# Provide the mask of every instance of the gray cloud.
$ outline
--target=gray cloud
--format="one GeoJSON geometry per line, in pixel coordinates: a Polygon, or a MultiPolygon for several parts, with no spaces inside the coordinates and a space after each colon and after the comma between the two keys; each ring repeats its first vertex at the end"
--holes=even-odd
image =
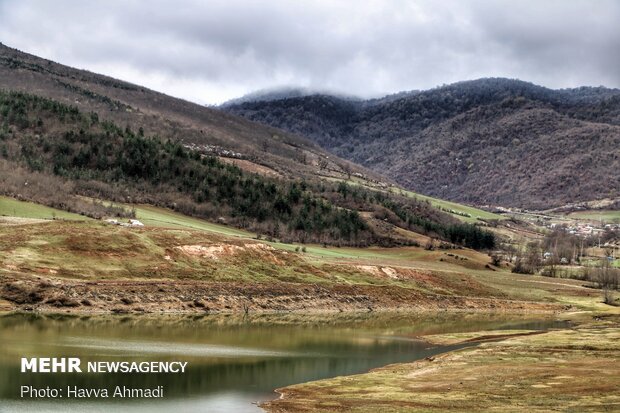
{"type": "Polygon", "coordinates": [[[84,2],[67,0],[47,1],[20,1],[0,0],[0,41],[10,46],[73,66],[107,74],[201,103],[217,103],[257,89],[293,85],[363,96],[375,96],[402,90],[423,89],[450,82],[488,76],[514,77],[556,88],[589,85],[620,87],[620,28],[620,2],[613,0],[519,0],[369,1],[289,0],[129,1],[84,2]]]}

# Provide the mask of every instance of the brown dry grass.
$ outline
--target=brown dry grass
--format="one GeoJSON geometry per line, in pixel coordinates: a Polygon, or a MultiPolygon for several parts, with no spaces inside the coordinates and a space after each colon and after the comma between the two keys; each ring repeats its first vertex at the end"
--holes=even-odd
{"type": "Polygon", "coordinates": [[[270,413],[301,412],[341,412],[488,411],[511,412],[524,411],[541,412],[558,411],[587,412],[620,410],[620,324],[607,322],[571,330],[563,330],[508,339],[442,355],[434,359],[405,364],[387,366],[362,375],[342,377],[288,387],[280,390],[284,398],[263,405],[270,413]]]}
{"type": "Polygon", "coordinates": [[[247,172],[259,174],[264,176],[275,177],[281,177],[281,174],[275,170],[269,167],[256,163],[247,160],[231,158],[219,157],[217,158],[224,163],[229,163],[234,165],[247,172]]]}

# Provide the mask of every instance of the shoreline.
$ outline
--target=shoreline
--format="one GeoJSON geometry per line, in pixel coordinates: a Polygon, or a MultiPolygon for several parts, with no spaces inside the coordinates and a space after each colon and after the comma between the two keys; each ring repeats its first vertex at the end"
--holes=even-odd
{"type": "MultiPolygon", "coordinates": [[[[598,411],[620,406],[620,386],[617,379],[620,375],[617,358],[612,355],[620,350],[620,313],[611,312],[602,317],[597,312],[588,312],[589,317],[569,327],[511,334],[509,330],[492,338],[487,337],[488,332],[475,332],[473,338],[464,338],[442,345],[465,345],[461,348],[449,350],[432,357],[375,368],[364,373],[290,385],[274,390],[278,397],[258,405],[268,413],[293,413],[302,405],[305,412],[319,412],[328,406],[335,411],[353,411],[357,412],[422,410],[427,411],[495,410],[503,411],[548,409],[556,396],[563,400],[569,396],[558,386],[565,380],[574,380],[577,371],[582,374],[570,395],[574,407],[582,406],[584,411],[598,411]],[[379,382],[391,389],[388,395],[375,388],[379,382]],[[501,395],[492,400],[482,396],[490,391],[501,395]],[[595,407],[591,403],[593,394],[597,396],[595,407]],[[607,384],[600,376],[610,375],[607,384]],[[592,379],[601,381],[593,386],[592,379]],[[332,389],[345,389],[334,393],[332,389]]],[[[421,337],[431,345],[439,344],[436,339],[421,337]]]]}
{"type": "Polygon", "coordinates": [[[285,283],[258,283],[179,281],[74,281],[28,276],[20,277],[0,275],[0,299],[4,302],[3,310],[45,313],[104,314],[114,313],[127,314],[231,314],[264,313],[295,313],[392,312],[422,312],[437,311],[507,313],[547,313],[556,314],[566,311],[571,308],[558,303],[516,300],[497,297],[480,297],[428,294],[412,289],[392,286],[285,283]]]}

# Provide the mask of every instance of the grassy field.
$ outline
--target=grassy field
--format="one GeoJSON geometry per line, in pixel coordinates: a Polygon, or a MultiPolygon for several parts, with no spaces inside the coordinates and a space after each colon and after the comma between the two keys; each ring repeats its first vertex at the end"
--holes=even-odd
{"type": "MultiPolygon", "coordinates": [[[[52,221],[21,226],[19,232],[9,225],[0,225],[0,270],[81,280],[184,280],[214,282],[228,281],[254,283],[287,282],[328,284],[401,286],[428,293],[457,293],[465,290],[478,295],[489,296],[494,292],[464,275],[469,281],[466,288],[439,273],[432,283],[425,283],[421,277],[428,279],[431,275],[408,268],[373,266],[367,261],[357,261],[349,255],[350,260],[342,261],[347,251],[334,251],[333,256],[328,256],[329,250],[311,247],[322,254],[294,252],[291,245],[259,242],[248,238],[233,237],[203,230],[184,228],[163,228],[159,227],[131,228],[96,222],[52,221]]],[[[397,255],[389,262],[389,251],[376,250],[365,253],[372,263],[401,262],[397,255]]]]}
{"type": "Polygon", "coordinates": [[[620,210],[605,210],[595,211],[582,211],[570,213],[568,216],[575,219],[594,221],[606,223],[620,223],[620,210]]]}
{"type": "MultiPolygon", "coordinates": [[[[450,268],[450,260],[444,253],[437,251],[428,251],[418,248],[389,248],[371,247],[367,248],[327,247],[312,244],[304,245],[262,241],[276,249],[291,252],[299,252],[307,259],[313,262],[355,262],[380,265],[387,264],[418,268],[418,269],[439,270],[450,268]],[[305,252],[301,252],[301,248],[305,248],[305,252]]],[[[128,208],[135,208],[137,218],[149,227],[173,229],[184,229],[202,231],[209,233],[255,240],[255,234],[224,225],[216,224],[183,215],[167,209],[146,205],[124,205],[128,208]]],[[[461,250],[458,254],[470,261],[466,264],[472,264],[481,269],[489,261],[486,255],[473,251],[461,250]]],[[[456,266],[457,271],[460,266],[456,266]]]]}
{"type": "MultiPolygon", "coordinates": [[[[36,226],[29,227],[30,244],[12,252],[15,258],[11,265],[31,264],[26,268],[49,268],[71,276],[104,277],[141,277],[164,276],[166,268],[175,268],[175,273],[185,278],[201,278],[211,271],[210,279],[236,279],[234,273],[245,267],[233,266],[213,272],[201,259],[184,260],[184,264],[162,261],[166,251],[176,246],[199,244],[203,245],[237,243],[241,241],[256,242],[255,234],[183,215],[167,209],[146,205],[124,205],[128,208],[135,208],[137,216],[146,226],[144,230],[127,229],[98,223],[74,226],[69,224],[40,229],[36,226]],[[85,243],[84,251],[76,250],[75,238],[68,239],[51,236],[63,232],[80,234],[91,241],[85,243]],[[108,256],[88,253],[88,248],[118,252],[108,256]],[[134,257],[130,261],[124,258],[128,253],[134,257]]],[[[393,281],[385,274],[395,268],[406,273],[414,271],[417,277],[434,276],[438,284],[434,288],[456,289],[455,277],[464,277],[481,291],[483,285],[521,299],[558,300],[548,289],[549,278],[519,276],[509,273],[507,269],[491,270],[486,266],[490,260],[486,254],[470,250],[433,251],[412,247],[390,248],[371,247],[367,248],[342,248],[260,241],[277,252],[290,253],[311,267],[333,266],[330,271],[339,274],[332,279],[322,271],[319,278],[307,277],[300,272],[299,280],[330,282],[337,280],[349,282],[382,282],[406,284],[406,280],[393,281]],[[377,280],[377,271],[385,279],[377,280]]],[[[30,203],[26,203],[7,198],[0,198],[4,214],[34,218],[43,218],[55,216],[83,220],[87,218],[30,203]]],[[[294,269],[284,269],[276,266],[265,272],[289,280],[295,280],[294,269]]],[[[260,274],[261,263],[254,263],[248,274],[260,274]]],[[[415,278],[408,283],[417,289],[422,283],[415,278]]],[[[269,280],[270,276],[251,275],[250,278],[269,280]]]]}
{"type": "MultiPolygon", "coordinates": [[[[137,218],[147,226],[162,228],[172,228],[197,230],[222,235],[252,239],[256,239],[256,234],[224,225],[216,224],[203,220],[186,216],[167,209],[146,205],[126,205],[127,208],[135,208],[137,218]]],[[[278,242],[265,242],[275,248],[291,252],[305,247],[307,255],[317,258],[334,259],[383,259],[387,258],[402,259],[411,258],[411,250],[376,248],[348,248],[324,247],[317,245],[286,244],[278,242]]]]}
{"type": "Polygon", "coordinates": [[[423,195],[407,190],[393,189],[393,192],[398,193],[414,198],[430,202],[434,206],[447,212],[450,211],[456,211],[452,215],[466,222],[475,222],[480,219],[485,220],[502,220],[507,218],[502,215],[489,212],[473,207],[449,201],[439,199],[423,195]],[[469,215],[464,217],[462,214],[469,215]]]}
{"type": "Polygon", "coordinates": [[[77,220],[81,221],[90,219],[81,215],[71,213],[64,211],[29,202],[20,201],[8,197],[0,196],[0,216],[6,216],[37,219],[54,219],[77,220]]]}
{"type": "MultiPolygon", "coordinates": [[[[289,252],[299,252],[304,259],[314,264],[333,263],[357,263],[367,265],[393,265],[424,270],[446,270],[457,271],[464,266],[482,269],[488,261],[486,255],[474,251],[460,250],[454,253],[463,259],[454,259],[439,251],[426,251],[420,248],[382,248],[378,247],[360,248],[339,248],[331,246],[288,244],[262,241],[266,244],[278,250],[289,252]],[[300,251],[305,247],[305,252],[300,251]]],[[[255,234],[228,226],[209,222],[201,219],[186,216],[168,209],[147,205],[123,204],[125,208],[135,210],[137,218],[149,228],[156,228],[164,230],[187,230],[201,235],[201,240],[210,235],[208,234],[256,241],[255,234]]],[[[88,218],[35,204],[17,201],[10,198],[0,198],[5,215],[43,219],[53,217],[80,220],[89,220],[88,218]]],[[[94,224],[97,229],[92,237],[102,236],[112,231],[113,227],[94,224]]],[[[140,232],[127,230],[132,235],[140,232]]]]}
{"type": "MultiPolygon", "coordinates": [[[[457,203],[419,194],[412,191],[394,187],[390,187],[389,191],[393,193],[429,202],[435,207],[444,211],[465,222],[474,223],[480,220],[502,220],[507,218],[504,215],[496,214],[473,207],[457,203]]],[[[345,182],[348,184],[362,186],[374,190],[386,192],[386,190],[369,184],[368,181],[355,177],[346,180],[330,177],[324,177],[324,179],[337,182],[345,182]]]]}
{"type": "MultiPolygon", "coordinates": [[[[10,236],[10,227],[0,228],[5,241],[0,257],[6,265],[29,272],[48,272],[72,278],[161,278],[169,277],[185,279],[256,281],[280,280],[307,282],[333,282],[400,285],[437,293],[469,292],[473,294],[492,294],[501,292],[518,299],[557,300],[556,294],[549,291],[553,285],[541,277],[526,277],[510,274],[507,269],[489,269],[488,264],[490,259],[486,254],[470,250],[430,251],[414,247],[386,248],[342,248],[260,241],[274,250],[266,253],[244,251],[238,254],[230,254],[218,263],[199,256],[185,256],[175,248],[190,245],[207,246],[241,246],[257,242],[254,234],[233,228],[186,216],[167,209],[144,205],[124,205],[135,209],[137,216],[147,227],[142,229],[118,227],[97,222],[72,224],[64,222],[23,226],[19,237],[10,236]],[[290,264],[278,266],[277,262],[290,264]]],[[[41,218],[51,209],[7,199],[5,205],[26,205],[34,211],[26,216],[41,218]]]]}
{"type": "Polygon", "coordinates": [[[200,219],[191,217],[177,213],[171,210],[147,205],[125,205],[129,208],[135,208],[136,214],[136,218],[148,226],[167,228],[182,228],[198,230],[235,237],[255,237],[255,234],[245,231],[224,225],[216,224],[200,219]]]}
{"type": "MultiPolygon", "coordinates": [[[[344,260],[378,260],[382,262],[397,262],[415,259],[421,250],[404,249],[400,248],[349,248],[325,247],[318,245],[284,244],[286,243],[263,241],[267,244],[277,249],[292,252],[305,248],[304,256],[323,261],[344,260]]],[[[203,220],[186,216],[167,209],[146,205],[126,205],[127,208],[135,208],[137,218],[147,226],[161,228],[198,230],[221,235],[251,239],[255,239],[257,235],[252,233],[224,225],[216,224],[203,220]]]]}

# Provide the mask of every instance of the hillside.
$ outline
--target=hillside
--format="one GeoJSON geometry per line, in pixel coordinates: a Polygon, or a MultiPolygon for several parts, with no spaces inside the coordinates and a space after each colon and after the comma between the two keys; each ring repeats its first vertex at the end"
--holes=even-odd
{"type": "Polygon", "coordinates": [[[147,205],[132,204],[136,217],[146,223],[144,227],[123,226],[66,214],[62,211],[0,197],[0,308],[46,312],[117,313],[185,312],[190,313],[228,312],[299,311],[306,315],[315,311],[445,310],[541,312],[560,309],[554,302],[598,294],[598,290],[579,286],[582,281],[566,280],[557,283],[538,276],[517,277],[504,265],[494,266],[487,253],[461,248],[446,250],[406,246],[394,248],[371,247],[361,248],[306,245],[258,240],[253,233],[189,217],[171,210],[147,205]]]}
{"type": "Polygon", "coordinates": [[[343,245],[391,245],[417,243],[413,238],[398,232],[404,229],[437,237],[450,242],[478,249],[494,247],[494,236],[470,224],[464,224],[426,202],[400,195],[351,186],[341,182],[272,177],[249,172],[168,138],[146,135],[141,127],[137,132],[129,126],[122,128],[110,121],[101,121],[95,112],[83,113],[77,107],[64,105],[53,100],[16,92],[0,92],[0,193],[97,218],[109,216],[131,217],[133,212],[101,201],[144,203],[168,207],[185,214],[224,223],[288,242],[307,242],[343,245]]]}
{"type": "Polygon", "coordinates": [[[431,203],[402,194],[386,192],[387,186],[383,177],[328,153],[306,139],[269,127],[101,75],[68,67],[0,45],[0,194],[96,218],[109,216],[130,217],[133,211],[111,206],[104,201],[151,204],[170,208],[185,214],[250,230],[260,235],[282,240],[343,245],[391,245],[416,244],[420,233],[473,248],[489,248],[495,243],[492,235],[435,208],[431,203]],[[362,186],[345,184],[354,176],[364,182],[362,186]]]}
{"type": "Polygon", "coordinates": [[[222,108],[226,111],[310,138],[329,151],[387,175],[408,188],[428,195],[481,205],[488,204],[542,209],[559,206],[565,203],[620,196],[620,176],[616,172],[620,167],[620,90],[584,87],[575,89],[553,90],[522,81],[503,79],[483,79],[458,83],[422,92],[403,93],[366,101],[346,100],[325,94],[277,100],[247,102],[222,108]]]}
{"type": "Polygon", "coordinates": [[[199,150],[204,153],[241,161],[240,166],[249,170],[261,169],[285,178],[310,177],[325,175],[340,177],[345,176],[345,171],[356,171],[375,179],[385,179],[369,171],[327,153],[317,145],[306,139],[209,108],[167,95],[133,84],[90,72],[69,67],[10,48],[0,43],[0,90],[30,93],[72,106],[84,113],[95,112],[101,121],[110,121],[124,127],[128,125],[136,131],[141,128],[147,136],[155,135],[168,138],[199,150]]]}

